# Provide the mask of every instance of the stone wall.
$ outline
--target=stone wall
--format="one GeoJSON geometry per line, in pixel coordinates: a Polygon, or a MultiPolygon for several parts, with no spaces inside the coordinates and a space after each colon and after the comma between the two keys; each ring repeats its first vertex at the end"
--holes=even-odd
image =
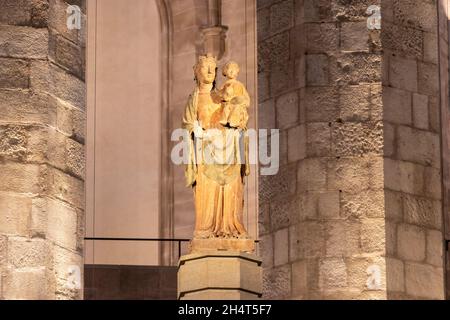
{"type": "Polygon", "coordinates": [[[301,0],[267,1],[258,0],[259,127],[280,128],[280,144],[281,168],[276,176],[260,177],[260,224],[261,250],[265,264],[265,298],[320,299],[350,299],[443,298],[442,226],[440,160],[439,87],[437,52],[437,9],[433,1],[385,1],[301,0]],[[368,30],[366,11],[370,5],[380,5],[383,17],[381,30],[368,30]]]}
{"type": "Polygon", "coordinates": [[[383,99],[384,154],[386,235],[387,275],[388,298],[422,298],[443,299],[443,233],[442,202],[440,101],[438,39],[438,10],[435,1],[383,1],[382,11],[383,17],[382,45],[384,50],[383,99]]]}
{"type": "MultiPolygon", "coordinates": [[[[82,290],[70,289],[77,286],[68,280],[77,278],[78,271],[82,272],[82,265],[84,209],[84,149],[85,95],[84,76],[85,18],[81,30],[69,30],[66,26],[66,9],[68,4],[60,0],[0,0],[0,230],[0,299],[73,299],[82,298],[82,290]]],[[[84,10],[84,1],[68,1],[79,6],[84,10]]]]}
{"type": "MultiPolygon", "coordinates": [[[[449,157],[450,153],[450,134],[449,125],[450,121],[449,104],[449,44],[448,42],[449,0],[439,0],[439,22],[438,26],[439,30],[438,36],[439,52],[440,88],[441,118],[441,136],[442,138],[441,143],[443,151],[442,156],[443,191],[442,195],[444,224],[445,229],[444,238],[450,241],[450,213],[449,209],[450,191],[450,161],[449,157]]],[[[447,300],[450,298],[450,263],[449,247],[447,247],[446,268],[447,266],[446,275],[447,300]]]]}

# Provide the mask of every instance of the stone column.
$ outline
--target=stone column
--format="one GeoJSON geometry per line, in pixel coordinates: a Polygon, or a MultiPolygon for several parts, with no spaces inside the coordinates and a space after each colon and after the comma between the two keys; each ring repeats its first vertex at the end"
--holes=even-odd
{"type": "Polygon", "coordinates": [[[84,1],[67,1],[81,7],[82,29],[69,30],[66,24],[68,3],[61,0],[26,0],[22,1],[2,0],[0,15],[0,236],[0,299],[82,299],[84,197],[84,131],[85,109],[84,60],[85,37],[84,1]]]}
{"type": "Polygon", "coordinates": [[[260,178],[260,231],[264,270],[264,298],[329,299],[350,299],[443,298],[443,265],[441,161],[437,29],[437,9],[435,1],[374,1],[306,0],[260,1],[258,5],[260,128],[264,126],[280,128],[281,167],[277,176],[260,178]],[[382,14],[381,30],[367,28],[369,5],[379,5],[382,14]]]}

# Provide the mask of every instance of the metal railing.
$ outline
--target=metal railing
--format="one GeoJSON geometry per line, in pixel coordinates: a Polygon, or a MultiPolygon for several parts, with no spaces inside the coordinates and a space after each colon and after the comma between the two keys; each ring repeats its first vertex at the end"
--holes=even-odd
{"type": "Polygon", "coordinates": [[[151,238],[122,238],[102,237],[85,237],[84,240],[87,241],[135,241],[156,242],[169,242],[174,243],[174,242],[178,243],[178,258],[182,257],[181,256],[181,244],[184,242],[188,242],[191,240],[189,239],[173,239],[151,238]]]}

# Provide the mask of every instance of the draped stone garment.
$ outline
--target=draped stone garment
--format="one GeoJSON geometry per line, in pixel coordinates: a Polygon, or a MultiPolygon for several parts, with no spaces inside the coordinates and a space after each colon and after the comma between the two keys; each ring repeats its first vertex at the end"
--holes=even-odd
{"type": "Polygon", "coordinates": [[[187,103],[183,119],[183,128],[189,132],[189,161],[185,172],[187,185],[194,188],[196,219],[194,238],[210,238],[215,237],[228,238],[233,237],[246,238],[247,234],[242,222],[243,214],[244,176],[249,174],[248,157],[248,144],[243,137],[246,132],[245,128],[232,128],[220,126],[218,122],[221,117],[214,117],[214,113],[220,113],[222,107],[216,103],[213,107],[199,106],[199,90],[196,88],[187,103]],[[203,137],[199,139],[194,136],[194,125],[197,120],[201,122],[203,129],[210,129],[205,131],[203,137]]]}

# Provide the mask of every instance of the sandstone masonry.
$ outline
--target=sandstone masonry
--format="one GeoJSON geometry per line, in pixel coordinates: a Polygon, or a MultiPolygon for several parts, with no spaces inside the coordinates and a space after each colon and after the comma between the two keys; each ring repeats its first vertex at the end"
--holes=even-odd
{"type": "Polygon", "coordinates": [[[295,0],[273,1],[258,1],[259,107],[260,129],[262,125],[280,129],[280,172],[275,176],[261,177],[259,184],[261,253],[264,258],[265,298],[324,299],[444,299],[444,292],[441,154],[440,91],[438,55],[438,9],[435,1],[387,1],[295,0]],[[367,29],[368,7],[375,4],[381,7],[382,30],[367,29]],[[289,254],[283,254],[288,246],[289,254]]]}
{"type": "Polygon", "coordinates": [[[82,280],[84,221],[84,157],[85,89],[84,80],[85,62],[84,58],[85,38],[85,1],[66,0],[0,0],[0,113],[0,299],[82,299],[82,283],[78,283],[80,274],[82,280]],[[83,11],[82,30],[69,30],[66,25],[66,9],[69,4],[79,5],[83,11]]]}

